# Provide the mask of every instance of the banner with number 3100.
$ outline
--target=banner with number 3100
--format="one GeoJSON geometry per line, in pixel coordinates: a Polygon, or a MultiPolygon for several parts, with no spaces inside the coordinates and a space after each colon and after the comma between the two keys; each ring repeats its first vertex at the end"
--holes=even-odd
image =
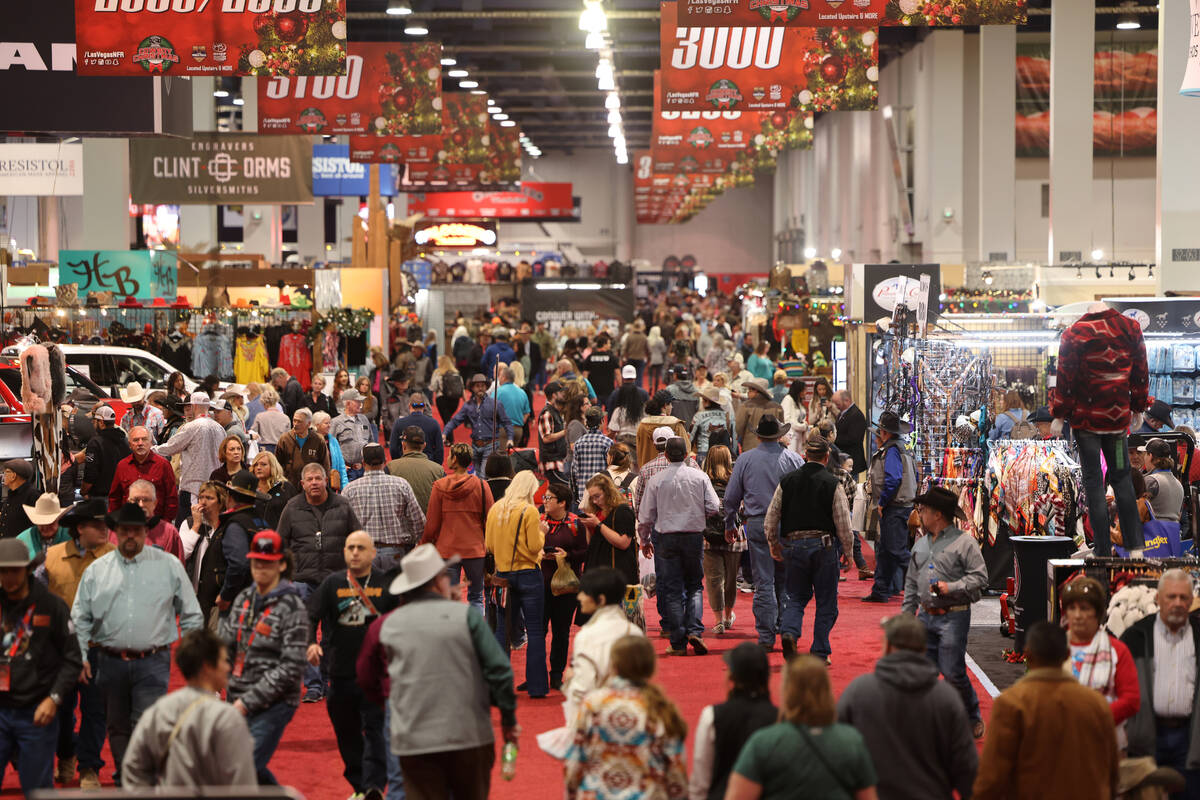
{"type": "Polygon", "coordinates": [[[347,45],[346,0],[75,0],[78,75],[208,76],[341,75],[346,73],[347,45]]]}

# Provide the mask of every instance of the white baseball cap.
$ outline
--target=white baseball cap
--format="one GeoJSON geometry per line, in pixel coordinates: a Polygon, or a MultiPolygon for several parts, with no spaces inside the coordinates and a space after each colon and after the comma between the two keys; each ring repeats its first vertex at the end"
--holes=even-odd
{"type": "Polygon", "coordinates": [[[665,426],[660,426],[653,431],[653,441],[655,445],[664,444],[670,439],[676,435],[672,428],[665,426]]]}
{"type": "Polygon", "coordinates": [[[115,411],[112,407],[106,404],[102,404],[97,406],[93,412],[93,417],[96,419],[114,423],[116,419],[115,411]]]}
{"type": "Polygon", "coordinates": [[[622,368],[621,377],[625,380],[635,380],[637,377],[637,369],[632,365],[627,365],[622,368]]]}
{"type": "Polygon", "coordinates": [[[210,403],[210,399],[209,395],[203,392],[195,392],[191,394],[188,405],[208,407],[210,403]]]}

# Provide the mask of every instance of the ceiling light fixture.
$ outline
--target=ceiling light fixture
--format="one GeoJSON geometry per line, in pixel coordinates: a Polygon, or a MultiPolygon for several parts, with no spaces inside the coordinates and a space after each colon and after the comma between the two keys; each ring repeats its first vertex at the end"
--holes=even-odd
{"type": "Polygon", "coordinates": [[[502,108],[498,106],[490,106],[488,109],[488,113],[495,115],[502,113],[502,108]]]}
{"type": "Polygon", "coordinates": [[[605,108],[609,110],[620,109],[620,100],[619,95],[615,92],[611,92],[607,94],[605,102],[605,108]]]}
{"type": "Polygon", "coordinates": [[[450,70],[445,73],[448,78],[466,78],[469,74],[468,70],[460,68],[450,70]]]}
{"type": "Polygon", "coordinates": [[[485,95],[488,93],[484,90],[480,89],[475,89],[470,91],[470,94],[475,95],[485,95]]]}
{"type": "Polygon", "coordinates": [[[1102,273],[1101,275],[1100,267],[1097,265],[1095,268],[1095,278],[1098,280],[1102,278],[1102,273]]]}
{"type": "Polygon", "coordinates": [[[842,250],[838,247],[834,247],[831,251],[831,258],[835,261],[841,258],[842,254],[842,250]]]}
{"type": "Polygon", "coordinates": [[[804,257],[811,260],[815,258],[817,253],[816,248],[809,246],[804,249],[804,257]]]}
{"type": "Polygon", "coordinates": [[[1110,279],[1115,277],[1114,267],[1111,263],[1110,266],[1110,271],[1109,275],[1110,279]]]}
{"type": "Polygon", "coordinates": [[[244,106],[245,100],[241,97],[235,97],[232,102],[236,106],[244,106]]]}
{"type": "Polygon", "coordinates": [[[1120,3],[1120,7],[1130,9],[1130,11],[1120,14],[1114,27],[1119,30],[1136,30],[1142,28],[1139,17],[1131,11],[1136,5],[1135,0],[1124,0],[1120,3]]]}
{"type": "Polygon", "coordinates": [[[487,105],[490,106],[495,106],[495,100],[491,98],[490,97],[487,101],[487,105]]]}
{"type": "Polygon", "coordinates": [[[629,161],[627,153],[621,152],[623,153],[618,153],[616,159],[618,164],[623,165],[628,164],[629,161]]]}
{"type": "Polygon", "coordinates": [[[444,57],[440,59],[441,66],[453,66],[457,64],[456,58],[452,57],[444,57]]]}
{"type": "Polygon", "coordinates": [[[597,50],[601,49],[605,46],[606,42],[604,34],[597,31],[587,33],[585,40],[585,49],[592,50],[597,50]]]}
{"type": "Polygon", "coordinates": [[[1136,280],[1136,276],[1134,270],[1132,266],[1130,266],[1128,274],[1128,281],[1132,281],[1136,280]]]}
{"type": "Polygon", "coordinates": [[[1077,279],[1081,279],[1082,277],[1081,267],[1077,267],[1077,276],[1076,274],[1077,279]]]}
{"type": "Polygon", "coordinates": [[[1103,259],[1104,255],[1104,251],[1100,248],[1096,248],[1091,252],[1091,256],[1093,261],[1099,261],[1103,259]]]}
{"type": "Polygon", "coordinates": [[[390,0],[386,12],[388,15],[397,16],[407,16],[413,13],[410,3],[406,0],[390,0]]]}
{"type": "Polygon", "coordinates": [[[595,74],[598,82],[598,89],[601,91],[615,91],[615,78],[612,61],[606,57],[601,57],[598,62],[595,74]]]}
{"type": "Polygon", "coordinates": [[[410,24],[404,28],[404,34],[411,36],[423,36],[428,34],[429,32],[428,28],[421,24],[410,24]]]}
{"type": "Polygon", "coordinates": [[[619,125],[622,121],[622,117],[619,110],[613,109],[608,112],[607,121],[610,125],[619,125]]]}
{"type": "Polygon", "coordinates": [[[465,89],[474,89],[479,86],[478,82],[473,80],[461,80],[458,84],[460,88],[465,89]]]}
{"type": "Polygon", "coordinates": [[[503,121],[509,119],[509,115],[502,113],[493,115],[493,119],[499,121],[503,121]]]}
{"type": "Polygon", "coordinates": [[[579,18],[578,29],[590,33],[598,33],[607,30],[607,20],[601,0],[584,0],[584,8],[579,18]]]}
{"type": "Polygon", "coordinates": [[[994,282],[994,278],[991,272],[985,270],[982,274],[983,281],[987,286],[991,286],[994,282]]]}
{"type": "Polygon", "coordinates": [[[216,98],[224,98],[229,97],[230,93],[226,90],[222,89],[217,89],[219,90],[214,91],[213,96],[216,98]]]}
{"type": "Polygon", "coordinates": [[[609,137],[614,139],[622,134],[621,127],[617,124],[611,124],[608,129],[608,133],[609,137]]]}
{"type": "Polygon", "coordinates": [[[515,127],[517,123],[512,120],[505,120],[500,122],[501,127],[515,127]]]}

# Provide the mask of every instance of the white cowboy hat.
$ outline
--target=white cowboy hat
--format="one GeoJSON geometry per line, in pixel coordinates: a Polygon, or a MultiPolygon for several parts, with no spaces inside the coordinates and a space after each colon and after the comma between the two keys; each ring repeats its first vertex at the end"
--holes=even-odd
{"type": "Polygon", "coordinates": [[[460,557],[454,556],[444,561],[433,544],[428,543],[418,546],[401,560],[401,574],[394,579],[390,586],[390,593],[396,595],[403,594],[426,584],[449,566],[459,563],[460,557]]]}
{"type": "Polygon", "coordinates": [[[135,381],[131,381],[123,388],[119,390],[121,400],[127,403],[135,403],[143,401],[146,393],[141,384],[135,381]]]}
{"type": "Polygon", "coordinates": [[[22,505],[23,509],[30,522],[36,525],[47,525],[58,521],[65,511],[71,508],[63,509],[60,505],[58,495],[51,493],[44,493],[39,497],[34,505],[22,505]]]}

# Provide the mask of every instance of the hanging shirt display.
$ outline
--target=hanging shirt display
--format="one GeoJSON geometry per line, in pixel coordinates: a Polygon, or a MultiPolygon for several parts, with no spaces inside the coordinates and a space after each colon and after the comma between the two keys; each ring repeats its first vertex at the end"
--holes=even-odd
{"type": "Polygon", "coordinates": [[[192,366],[191,374],[200,379],[213,373],[223,380],[230,380],[234,379],[233,358],[233,333],[231,327],[223,323],[213,322],[205,325],[193,343],[192,366]]]}
{"type": "Polygon", "coordinates": [[[278,366],[297,379],[306,393],[311,385],[312,363],[311,349],[306,338],[298,333],[290,333],[281,337],[279,347],[278,366]]]}
{"type": "Polygon", "coordinates": [[[269,367],[266,345],[262,335],[252,336],[243,335],[237,338],[234,368],[235,380],[239,383],[244,385],[253,382],[264,382],[268,379],[269,367]]]}

